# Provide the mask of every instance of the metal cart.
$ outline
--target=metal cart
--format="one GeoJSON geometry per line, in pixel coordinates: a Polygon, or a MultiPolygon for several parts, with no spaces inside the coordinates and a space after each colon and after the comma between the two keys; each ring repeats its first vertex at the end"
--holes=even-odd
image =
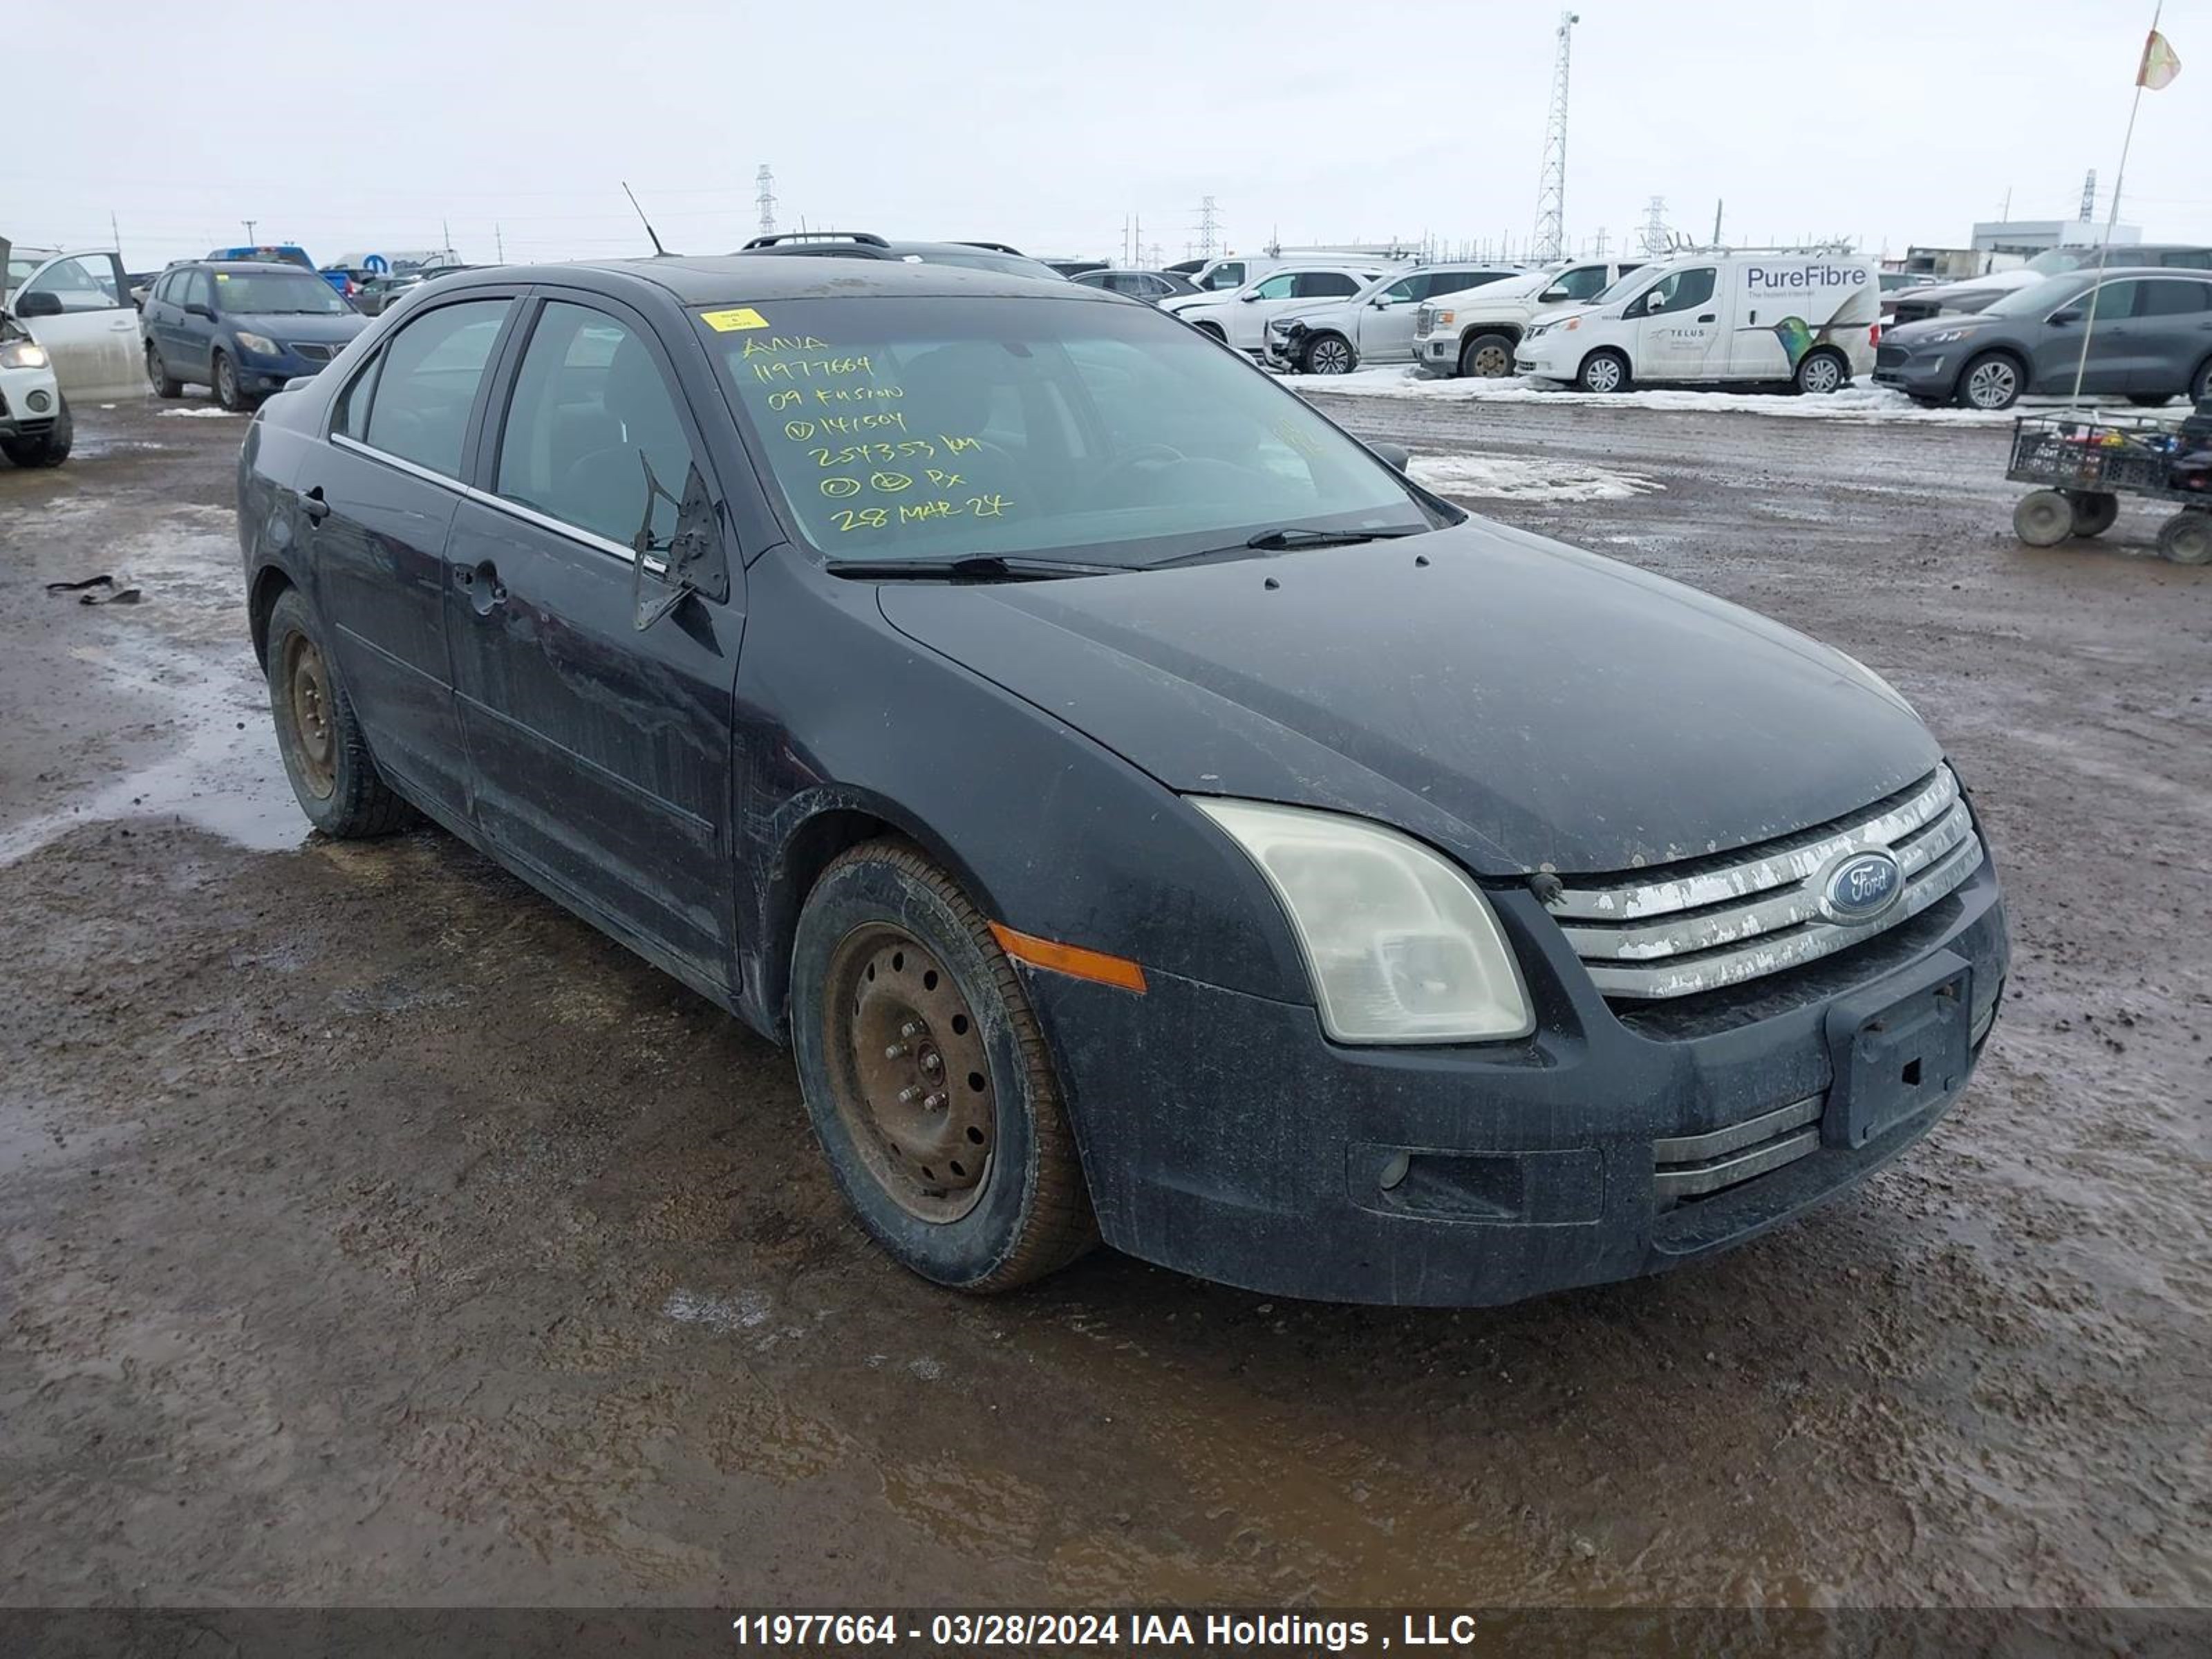
{"type": "Polygon", "coordinates": [[[2151,418],[2068,412],[2017,417],[2007,477],[2042,486],[2021,500],[2014,514],[2014,527],[2021,542],[2038,547],[2053,546],[2072,537],[2093,537],[2110,528],[2118,518],[2121,495],[2137,495],[2175,503],[2180,508],[2160,526],[2157,544],[2162,556],[2176,563],[2197,565],[2212,562],[2212,470],[2181,470],[2175,465],[2183,454],[2212,446],[2181,434],[2173,424],[2151,418]]]}

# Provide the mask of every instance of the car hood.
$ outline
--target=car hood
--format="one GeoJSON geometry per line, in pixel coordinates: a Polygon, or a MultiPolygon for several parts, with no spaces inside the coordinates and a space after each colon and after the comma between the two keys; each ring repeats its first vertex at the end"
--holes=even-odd
{"type": "Polygon", "coordinates": [[[1997,330],[2009,319],[1964,313],[1948,313],[1937,316],[1887,326],[1881,331],[1881,343],[1901,347],[1911,347],[1930,340],[1935,335],[1967,329],[1974,331],[1997,330]]]}
{"type": "Polygon", "coordinates": [[[331,314],[259,313],[226,313],[225,322],[288,342],[342,343],[349,341],[368,325],[368,319],[357,313],[331,314]]]}
{"type": "Polygon", "coordinates": [[[1270,800],[1351,813],[1392,823],[1454,852],[1480,874],[1616,871],[1730,849],[1844,816],[1923,776],[1941,757],[1935,741],[1902,700],[1849,658],[1754,614],[1630,567],[1480,520],[1414,538],[1151,572],[1021,584],[885,584],[878,601],[891,626],[1081,731],[1176,791],[1270,800]]]}

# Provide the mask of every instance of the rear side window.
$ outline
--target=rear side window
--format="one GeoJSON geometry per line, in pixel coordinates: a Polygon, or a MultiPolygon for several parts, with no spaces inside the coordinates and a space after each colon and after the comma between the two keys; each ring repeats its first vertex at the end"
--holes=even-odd
{"type": "MultiPolygon", "coordinates": [[[[681,498],[693,455],[677,405],[651,352],[635,331],[613,316],[580,306],[555,301],[541,313],[518,374],[501,441],[496,489],[501,495],[609,540],[630,544],[647,506],[647,465],[668,495],[681,498]]],[[[653,540],[665,543],[673,533],[677,505],[656,495],[652,505],[653,540]]]]}
{"type": "Polygon", "coordinates": [[[2183,279],[2148,280],[2140,283],[2141,295],[2134,314],[2148,317],[2193,314],[2208,309],[2208,298],[2212,298],[2212,283],[2183,279]]]}
{"type": "Polygon", "coordinates": [[[451,477],[459,477],[469,416],[488,361],[511,303],[504,298],[454,304],[429,311],[401,330],[383,351],[370,395],[362,441],[385,453],[451,477]]]}
{"type": "Polygon", "coordinates": [[[2212,249],[2199,249],[2166,254],[2158,262],[2165,267],[2203,270],[2212,269],[2212,249]]]}
{"type": "Polygon", "coordinates": [[[1348,275],[1331,272],[1307,272],[1296,277],[1295,296],[1300,298],[1348,297],[1357,293],[1360,284],[1348,275]]]}

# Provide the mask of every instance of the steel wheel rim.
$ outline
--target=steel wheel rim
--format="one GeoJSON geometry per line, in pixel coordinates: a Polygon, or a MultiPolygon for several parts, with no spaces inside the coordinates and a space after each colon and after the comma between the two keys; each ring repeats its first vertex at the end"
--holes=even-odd
{"type": "Polygon", "coordinates": [[[294,747],[304,783],[317,799],[327,799],[334,793],[336,744],[331,718],[329,683],[323,656],[314,641],[295,633],[287,639],[284,657],[284,684],[294,747]]]}
{"type": "Polygon", "coordinates": [[[1598,392],[1609,392],[1617,389],[1620,378],[1620,365],[1612,358],[1602,358],[1593,363],[1586,373],[1586,378],[1590,390],[1598,392]]]}
{"type": "Polygon", "coordinates": [[[164,380],[155,349],[149,343],[145,352],[145,367],[150,387],[158,392],[164,380]]]}
{"type": "Polygon", "coordinates": [[[2001,407],[2012,401],[2017,378],[2009,365],[1998,362],[1981,364],[1972,371],[1968,382],[1969,400],[1984,409],[2001,407]]]}
{"type": "Polygon", "coordinates": [[[1490,378],[1502,377],[1510,369],[1510,358],[1504,349],[1493,345],[1482,348],[1473,354],[1471,361],[1475,377],[1490,378]]]}
{"type": "Polygon", "coordinates": [[[1841,378],[1834,361],[1824,356],[1816,359],[1806,368],[1803,382],[1805,390],[1817,394],[1832,392],[1839,386],[1841,378]]]}
{"type": "Polygon", "coordinates": [[[1347,371],[1349,352],[1342,342],[1329,340],[1319,343],[1315,346],[1313,353],[1316,372],[1324,374],[1340,374],[1347,371]]]}
{"type": "Polygon", "coordinates": [[[934,952],[896,924],[871,922],[845,935],[830,956],[824,1005],[823,1053],[829,1057],[835,1109],[864,1165],[884,1194],[913,1218],[936,1225],[958,1221],[974,1209],[988,1184],[995,1145],[995,1092],[980,1024],[957,980],[934,952]]]}
{"type": "Polygon", "coordinates": [[[237,387],[234,370],[228,358],[218,361],[216,373],[218,401],[227,407],[237,401],[237,387]]]}

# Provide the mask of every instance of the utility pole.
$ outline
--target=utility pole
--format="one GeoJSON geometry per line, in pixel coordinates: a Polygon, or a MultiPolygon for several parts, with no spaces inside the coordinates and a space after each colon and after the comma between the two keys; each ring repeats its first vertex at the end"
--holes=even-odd
{"type": "Polygon", "coordinates": [[[1207,194],[1201,202],[1198,250],[1200,256],[1210,258],[1215,254],[1218,240],[1219,226],[1215,197],[1207,194]]]}
{"type": "Polygon", "coordinates": [[[1647,221],[1643,232],[1644,251],[1647,256],[1655,257],[1666,252],[1668,234],[1665,220],[1665,200],[1663,197],[1656,195],[1648,199],[1647,221]]]}
{"type": "Polygon", "coordinates": [[[1560,257],[1563,241],[1565,181],[1566,168],[1571,29],[1579,21],[1577,13],[1563,9],[1557,27],[1555,64],[1540,179],[1535,227],[1530,251],[1532,262],[1549,261],[1560,257]]]}
{"type": "Polygon", "coordinates": [[[2094,220],[2097,192],[2097,171],[2093,167],[2087,171],[2083,188],[2079,218],[2084,223],[2093,223],[2094,220]]]}
{"type": "Polygon", "coordinates": [[[758,210],[758,233],[763,236],[775,234],[776,198],[774,193],[772,169],[764,161],[757,169],[756,204],[758,210]]]}
{"type": "Polygon", "coordinates": [[[1601,260],[1607,257],[1608,234],[1606,228],[1600,227],[1595,236],[1593,257],[1601,260]]]}
{"type": "Polygon", "coordinates": [[[449,221],[441,219],[441,252],[449,255],[454,253],[450,231],[449,221]]]}
{"type": "Polygon", "coordinates": [[[257,221],[252,219],[245,219],[240,221],[246,232],[246,240],[249,245],[254,242],[254,231],[257,221]]]}
{"type": "Polygon", "coordinates": [[[1722,234],[1723,200],[1717,199],[1716,211],[1711,245],[1717,248],[1722,246],[1722,234]]]}
{"type": "Polygon", "coordinates": [[[496,222],[495,227],[495,263],[501,264],[505,264],[503,250],[503,235],[501,228],[496,222]]]}
{"type": "Polygon", "coordinates": [[[111,232],[115,251],[120,254],[120,245],[119,227],[115,211],[111,208],[111,232]]]}

